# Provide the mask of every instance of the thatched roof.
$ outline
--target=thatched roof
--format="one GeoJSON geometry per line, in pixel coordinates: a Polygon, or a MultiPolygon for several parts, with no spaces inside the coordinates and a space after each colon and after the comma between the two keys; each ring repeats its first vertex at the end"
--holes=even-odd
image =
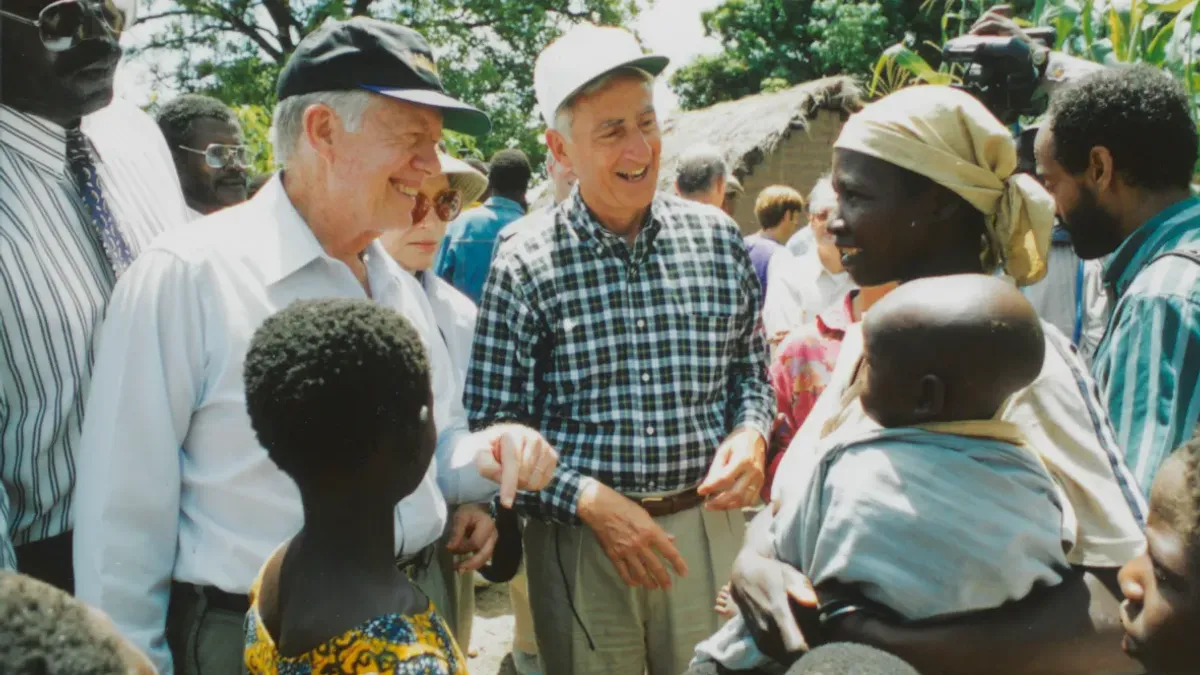
{"type": "Polygon", "coordinates": [[[860,108],[862,104],[861,92],[852,78],[842,76],[823,79],[801,84],[780,92],[756,95],[694,111],[680,112],[668,120],[663,127],[664,142],[659,175],[659,189],[670,189],[676,176],[676,165],[681,154],[695,144],[710,144],[721,151],[734,175],[741,179],[746,177],[795,131],[803,131],[819,110],[828,110],[848,114],[860,108]]]}

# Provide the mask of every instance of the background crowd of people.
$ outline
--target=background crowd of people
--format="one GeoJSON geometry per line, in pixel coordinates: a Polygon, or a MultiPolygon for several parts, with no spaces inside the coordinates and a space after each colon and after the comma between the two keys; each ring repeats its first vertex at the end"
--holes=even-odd
{"type": "MultiPolygon", "coordinates": [[[[662,141],[653,83],[668,64],[622,28],[580,24],[545,46],[533,67],[552,203],[535,210],[527,200],[535,170],[519,149],[468,162],[447,152],[442,133],[488,134],[488,114],[446,93],[429,42],[411,28],[370,18],[331,20],[302,39],[279,76],[272,128],[276,173],[254,177],[236,114],[214,98],[188,94],[164,104],[155,119],[112,96],[125,10],[110,0],[29,1],[0,11],[0,534],[0,673],[468,673],[476,575],[510,583],[517,618],[514,659],[522,674],[841,673],[1200,673],[1200,219],[1193,183],[1200,146],[1185,87],[1152,67],[1057,69],[1048,113],[1018,137],[972,94],[950,86],[912,86],[870,103],[848,119],[832,147],[830,171],[812,186],[770,186],[753,197],[760,230],[746,237],[729,215],[740,184],[718,147],[689,148],[667,192],[657,183],[662,141]]],[[[1017,25],[993,14],[978,29],[1020,35],[1017,25]]]]}

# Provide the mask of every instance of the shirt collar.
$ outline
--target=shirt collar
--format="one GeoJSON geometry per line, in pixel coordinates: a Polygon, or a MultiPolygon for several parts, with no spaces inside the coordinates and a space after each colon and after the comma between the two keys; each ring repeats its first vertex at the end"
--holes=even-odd
{"type": "Polygon", "coordinates": [[[1189,197],[1165,209],[1138,228],[1115,251],[1104,266],[1104,282],[1113,290],[1118,298],[1122,296],[1139,272],[1163,250],[1179,238],[1173,235],[1177,229],[1192,227],[1196,218],[1200,218],[1200,198],[1189,197]]]}
{"type": "Polygon", "coordinates": [[[496,209],[512,210],[520,213],[524,213],[523,207],[517,202],[501,196],[494,195],[484,202],[484,206],[489,208],[496,209]]]}
{"type": "Polygon", "coordinates": [[[271,178],[249,202],[252,208],[260,209],[267,214],[266,220],[272,225],[264,229],[265,240],[256,246],[256,255],[261,256],[260,261],[267,285],[278,283],[316,259],[324,255],[324,251],[310,228],[295,208],[282,184],[282,171],[271,178]]]}
{"type": "MultiPolygon", "coordinates": [[[[609,231],[598,220],[583,199],[579,185],[575,184],[568,199],[564,200],[561,206],[568,223],[581,239],[599,255],[622,255],[630,250],[623,239],[609,231]]],[[[661,197],[656,192],[632,251],[636,255],[638,251],[648,251],[666,219],[661,197]]]]}
{"type": "Polygon", "coordinates": [[[66,165],[66,130],[61,126],[43,118],[18,111],[8,106],[0,105],[0,144],[10,148],[30,161],[53,173],[62,172],[66,165]]]}

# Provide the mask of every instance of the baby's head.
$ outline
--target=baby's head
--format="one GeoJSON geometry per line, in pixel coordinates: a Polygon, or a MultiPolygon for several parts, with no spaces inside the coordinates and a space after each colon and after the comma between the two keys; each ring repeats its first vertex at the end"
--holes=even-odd
{"type": "Polygon", "coordinates": [[[1200,428],[1195,436],[1173,453],[1161,466],[1152,486],[1146,531],[1147,547],[1143,554],[1123,567],[1120,573],[1120,585],[1126,599],[1122,607],[1122,623],[1126,633],[1123,646],[1130,655],[1138,660],[1151,672],[1172,675],[1197,672],[1200,661],[1200,556],[1200,428]]]}
{"type": "Polygon", "coordinates": [[[46,675],[153,675],[156,671],[147,657],[138,651],[121,635],[108,617],[59,589],[27,576],[0,570],[0,673],[38,673],[46,675]]]}
{"type": "Polygon", "coordinates": [[[913,280],[895,289],[868,310],[863,324],[864,354],[861,400],[864,410],[884,427],[901,427],[929,422],[991,419],[1010,396],[1033,382],[1041,371],[1045,351],[1044,338],[1036,312],[1020,292],[1009,283],[985,275],[957,275],[913,280]]]}
{"type": "Polygon", "coordinates": [[[295,302],[267,319],[254,335],[246,357],[243,375],[248,413],[258,439],[276,465],[295,480],[307,507],[313,498],[340,498],[338,491],[353,491],[347,498],[359,495],[386,498],[393,504],[414,491],[426,474],[436,443],[429,367],[423,342],[408,321],[394,311],[367,300],[327,299],[295,302]]]}

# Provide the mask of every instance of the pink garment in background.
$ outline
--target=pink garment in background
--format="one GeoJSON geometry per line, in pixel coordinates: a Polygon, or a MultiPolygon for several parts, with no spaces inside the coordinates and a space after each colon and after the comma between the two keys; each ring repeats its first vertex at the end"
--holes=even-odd
{"type": "Polygon", "coordinates": [[[828,383],[835,364],[847,326],[853,323],[853,301],[858,289],[849,292],[842,301],[831,305],[813,320],[789,335],[779,347],[769,369],[769,377],[776,396],[777,409],[784,419],[774,432],[770,444],[765,479],[761,494],[764,500],[769,502],[773,480],[779,464],[794,436],[805,420],[828,383]]]}

